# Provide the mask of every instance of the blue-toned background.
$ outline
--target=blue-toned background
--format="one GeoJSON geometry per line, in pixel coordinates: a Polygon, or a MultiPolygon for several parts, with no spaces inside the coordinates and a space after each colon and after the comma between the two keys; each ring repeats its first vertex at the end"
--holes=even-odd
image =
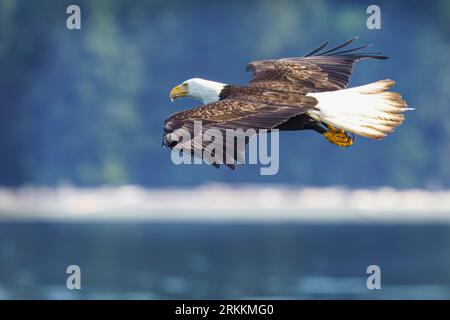
{"type": "Polygon", "coordinates": [[[337,184],[355,187],[386,185],[406,187],[450,186],[449,104],[450,96],[450,6],[448,1],[433,1],[425,5],[420,1],[390,1],[381,4],[382,29],[373,31],[366,28],[368,2],[360,1],[121,1],[77,1],[82,10],[82,31],[68,31],[65,24],[67,1],[2,1],[0,5],[0,147],[0,183],[10,186],[32,183],[54,185],[64,182],[85,185],[133,183],[148,186],[196,185],[211,181],[324,185],[337,184]],[[228,83],[244,83],[251,77],[244,70],[247,63],[255,59],[300,56],[326,40],[337,44],[356,35],[360,36],[359,45],[374,43],[372,50],[382,51],[392,58],[386,61],[365,61],[357,65],[350,85],[359,85],[387,78],[397,80],[396,89],[416,111],[410,112],[404,126],[380,143],[361,138],[351,149],[338,149],[313,132],[287,133],[282,136],[280,173],[274,177],[260,177],[255,166],[240,168],[238,173],[196,166],[172,166],[169,151],[161,149],[162,122],[170,113],[193,106],[197,103],[183,99],[172,105],[167,97],[172,86],[195,76],[228,83]]]}
{"type": "MultiPolygon", "coordinates": [[[[144,207],[161,206],[167,218],[157,222],[151,209],[142,210],[148,219],[139,223],[131,218],[136,207],[111,196],[107,208],[120,204],[124,208],[121,220],[112,221],[104,211],[100,221],[83,220],[76,223],[66,220],[71,209],[81,207],[93,216],[99,212],[94,193],[60,207],[42,206],[38,198],[66,199],[59,187],[69,185],[76,189],[137,185],[142,200],[148,190],[166,190],[168,196],[173,188],[194,188],[210,183],[251,184],[256,192],[269,186],[288,188],[341,186],[350,189],[388,187],[400,190],[423,189],[430,196],[450,186],[450,1],[380,1],[382,30],[367,30],[366,25],[368,1],[102,1],[26,1],[0,0],[0,219],[0,298],[247,298],[251,297],[304,298],[450,298],[450,231],[444,208],[449,203],[448,196],[442,197],[442,204],[429,209],[430,219],[436,210],[441,212],[438,221],[424,219],[417,223],[385,221],[378,223],[351,221],[308,222],[301,217],[308,212],[303,203],[292,223],[276,220],[282,206],[276,205],[263,214],[271,220],[260,222],[257,215],[245,222],[212,222],[192,209],[181,219],[171,220],[178,197],[144,207]],[[244,65],[255,59],[301,56],[326,40],[335,45],[359,34],[357,45],[375,44],[371,51],[382,51],[391,58],[385,61],[366,61],[358,63],[350,83],[351,87],[387,78],[397,80],[396,89],[415,111],[408,112],[406,122],[385,140],[376,142],[359,137],[351,148],[341,149],[327,142],[315,132],[281,133],[280,172],[274,176],[259,176],[259,166],[240,166],[236,172],[204,166],[174,166],[168,150],[161,148],[162,123],[169,114],[197,104],[184,98],[171,105],[168,95],[173,86],[189,78],[198,77],[234,84],[245,83],[249,78],[244,65]],[[388,290],[374,293],[365,287],[365,267],[378,262],[383,268],[388,290]],[[81,265],[85,279],[83,291],[77,293],[66,291],[64,267],[75,262],[81,265]],[[66,7],[72,3],[81,6],[82,30],[69,31],[66,27],[66,7]],[[41,218],[48,211],[57,212],[50,218],[41,218]],[[27,189],[29,185],[51,191],[27,189]]],[[[236,215],[236,208],[228,208],[218,193],[217,210],[236,215]]],[[[392,203],[381,197],[385,209],[395,212],[404,201],[392,203]]],[[[336,212],[335,206],[319,210],[318,217],[336,212]]],[[[250,210],[254,202],[250,195],[247,204],[250,210]]],[[[325,206],[328,197],[320,198],[325,206]]],[[[341,210],[347,208],[345,198],[341,210]]]]}

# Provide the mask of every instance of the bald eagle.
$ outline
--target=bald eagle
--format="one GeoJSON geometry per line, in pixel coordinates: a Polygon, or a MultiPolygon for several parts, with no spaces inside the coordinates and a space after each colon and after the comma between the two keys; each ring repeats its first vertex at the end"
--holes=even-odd
{"type": "MultiPolygon", "coordinates": [[[[348,49],[348,46],[355,41],[357,36],[325,52],[328,41],[322,44],[303,57],[299,57],[253,61],[247,65],[246,70],[253,73],[252,79],[246,84],[241,86],[194,78],[175,86],[170,92],[171,102],[181,97],[190,97],[201,101],[204,105],[176,113],[168,117],[164,122],[163,146],[179,151],[183,150],[202,156],[207,144],[201,140],[197,140],[199,133],[194,131],[194,121],[201,121],[202,127],[200,134],[211,128],[223,131],[230,129],[255,129],[257,135],[263,129],[270,130],[277,129],[281,131],[313,130],[321,134],[330,142],[340,147],[347,147],[353,144],[354,134],[377,140],[382,139],[404,121],[403,112],[409,109],[399,93],[388,91],[396,82],[390,80],[383,80],[360,86],[347,88],[355,62],[366,59],[388,59],[380,53],[365,53],[360,51],[371,45],[348,49]],[[190,133],[191,139],[181,139],[180,130],[190,133]]],[[[217,167],[223,163],[234,170],[239,154],[227,154],[225,150],[223,160],[210,159],[209,163],[217,167]]]]}

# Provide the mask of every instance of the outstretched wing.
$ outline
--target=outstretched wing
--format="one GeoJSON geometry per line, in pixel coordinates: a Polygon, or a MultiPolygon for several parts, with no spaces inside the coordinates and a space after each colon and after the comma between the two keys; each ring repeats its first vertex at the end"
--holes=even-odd
{"type": "Polygon", "coordinates": [[[314,98],[304,96],[302,105],[274,105],[234,99],[228,99],[205,105],[176,113],[166,119],[164,126],[163,144],[177,151],[187,151],[194,155],[198,154],[209,163],[217,167],[223,163],[234,170],[236,162],[242,162],[245,151],[245,147],[251,138],[263,129],[269,130],[295,116],[314,108],[317,102],[314,98]],[[227,138],[229,133],[235,134],[233,139],[227,138]],[[219,133],[223,139],[216,138],[219,133]],[[240,139],[245,143],[237,143],[240,139]],[[221,155],[216,153],[221,150],[221,155]]]}
{"type": "Polygon", "coordinates": [[[360,50],[368,47],[371,45],[348,49],[344,49],[358,38],[356,37],[336,47],[326,51],[324,49],[328,43],[327,42],[321,45],[308,54],[302,57],[254,61],[247,65],[246,70],[253,72],[253,77],[248,85],[252,87],[276,89],[283,91],[302,93],[328,91],[332,91],[346,88],[355,62],[364,59],[386,59],[387,57],[377,53],[361,53],[360,50]]]}

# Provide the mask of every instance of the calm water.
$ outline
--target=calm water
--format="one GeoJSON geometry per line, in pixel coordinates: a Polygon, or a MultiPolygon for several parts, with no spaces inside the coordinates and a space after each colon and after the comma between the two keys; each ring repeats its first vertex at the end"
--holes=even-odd
{"type": "Polygon", "coordinates": [[[24,223],[2,222],[0,226],[0,299],[21,298],[64,299],[95,298],[155,299],[168,298],[211,298],[284,298],[297,299],[320,298],[379,298],[436,299],[450,298],[450,225],[330,224],[301,224],[297,223],[265,224],[151,223],[24,223]],[[82,289],[76,292],[66,289],[66,267],[73,264],[80,265],[82,274],[82,289]],[[366,267],[373,264],[380,265],[382,274],[382,289],[370,291],[366,286],[366,267]]]}

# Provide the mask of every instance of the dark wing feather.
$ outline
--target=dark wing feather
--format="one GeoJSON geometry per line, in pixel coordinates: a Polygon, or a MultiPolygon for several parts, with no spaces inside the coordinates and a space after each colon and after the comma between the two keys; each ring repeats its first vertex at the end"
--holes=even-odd
{"type": "Polygon", "coordinates": [[[315,54],[323,49],[328,45],[328,41],[326,42],[325,42],[320,45],[313,50],[304,56],[306,57],[311,56],[315,54]]]}
{"type": "Polygon", "coordinates": [[[234,169],[236,162],[240,162],[245,151],[245,146],[250,138],[254,135],[259,133],[261,129],[272,129],[291,118],[313,108],[317,102],[314,98],[308,97],[303,97],[304,101],[303,105],[287,106],[289,105],[275,105],[231,99],[227,99],[176,113],[167,118],[164,126],[163,145],[167,146],[178,151],[187,150],[193,155],[199,152],[208,162],[217,166],[224,164],[234,169]],[[244,133],[249,129],[253,129],[250,133],[254,133],[249,136],[242,148],[238,148],[237,153],[233,154],[226,153],[226,143],[233,143],[233,147],[236,148],[235,141],[225,141],[223,145],[223,158],[217,161],[210,159],[204,157],[204,150],[208,147],[214,147],[214,142],[206,141],[204,136],[208,129],[214,129],[219,131],[226,138],[226,129],[241,129],[244,133]],[[201,133],[194,130],[194,121],[201,121],[202,127],[201,133]],[[192,138],[185,141],[180,138],[181,134],[187,134],[192,138]]]}
{"type": "Polygon", "coordinates": [[[300,93],[328,91],[343,89],[347,87],[353,68],[354,63],[363,59],[386,59],[387,57],[377,53],[362,53],[358,51],[369,46],[364,46],[345,50],[339,52],[338,50],[346,47],[353,42],[357,38],[353,38],[334,48],[321,53],[328,43],[322,44],[304,57],[289,58],[266,60],[255,61],[248,64],[246,70],[253,72],[253,77],[248,86],[263,88],[270,88],[275,82],[279,82],[278,87],[285,91],[291,91],[294,85],[301,91],[295,91],[300,93]]]}

